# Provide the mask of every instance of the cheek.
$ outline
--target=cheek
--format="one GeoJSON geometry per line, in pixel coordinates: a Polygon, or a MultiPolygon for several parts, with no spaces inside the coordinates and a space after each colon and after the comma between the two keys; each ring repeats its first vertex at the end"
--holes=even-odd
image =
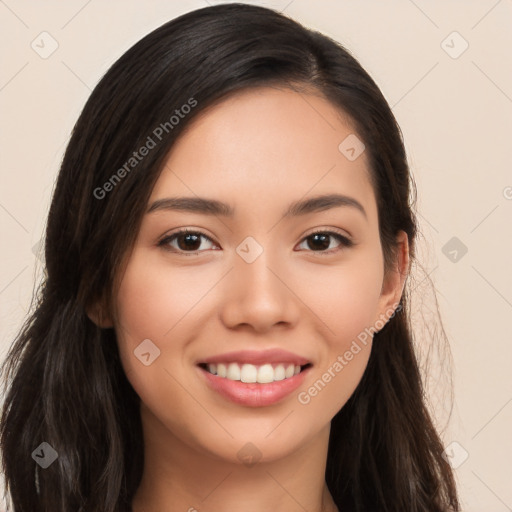
{"type": "MultiPolygon", "coordinates": [[[[175,282],[164,272],[157,272],[155,266],[135,250],[124,274],[117,296],[117,319],[115,327],[119,350],[125,372],[139,394],[144,394],[143,388],[150,389],[159,367],[168,352],[177,348],[175,343],[169,343],[172,339],[172,328],[183,314],[183,296],[178,297],[179,284],[175,282]],[[149,356],[142,356],[149,352],[149,356]]],[[[157,389],[155,382],[152,390],[157,389]]]]}
{"type": "Polygon", "coordinates": [[[366,328],[371,326],[379,307],[379,300],[382,283],[383,273],[378,254],[357,255],[350,261],[336,267],[332,266],[318,267],[313,270],[301,272],[301,281],[300,288],[304,303],[314,312],[324,325],[325,329],[325,338],[331,346],[335,345],[340,349],[353,338],[366,328]]]}
{"type": "Polygon", "coordinates": [[[122,365],[128,379],[148,411],[152,414],[156,411],[177,429],[183,415],[171,414],[164,405],[172,402],[174,411],[186,411],[190,404],[190,398],[182,389],[179,382],[183,381],[181,374],[185,346],[190,335],[191,325],[198,324],[194,307],[206,291],[207,284],[198,282],[190,283],[190,276],[178,271],[170,272],[157,263],[150,254],[135,250],[132,255],[125,272],[117,296],[117,318],[115,329],[122,365]]]}
{"type": "Polygon", "coordinates": [[[188,272],[178,269],[171,270],[167,268],[150,255],[139,254],[135,252],[127,268],[120,286],[117,301],[119,324],[123,337],[139,343],[146,338],[155,340],[164,345],[170,345],[171,338],[176,338],[176,332],[185,324],[189,324],[194,317],[194,308],[212,285],[214,281],[200,271],[194,272],[188,272]]]}
{"type": "Polygon", "coordinates": [[[120,355],[125,373],[140,396],[150,401],[163,380],[169,382],[169,374],[165,371],[171,368],[173,372],[187,364],[185,360],[187,344],[202,324],[200,303],[219,278],[197,268],[194,272],[178,269],[169,270],[158,257],[136,249],[131,256],[118,291],[117,300],[117,319],[115,327],[120,355]],[[149,352],[150,365],[145,365],[140,355],[149,352]]]}
{"type": "Polygon", "coordinates": [[[309,305],[322,321],[318,323],[324,335],[325,344],[319,363],[305,384],[299,391],[297,400],[301,408],[313,417],[324,418],[332,418],[344,405],[356,389],[366,368],[371,351],[372,343],[371,328],[378,308],[383,274],[378,253],[356,260],[335,270],[331,267],[315,273],[315,279],[305,279],[303,287],[309,305]]]}
{"type": "Polygon", "coordinates": [[[297,395],[298,406],[303,417],[317,418],[320,423],[330,421],[343,407],[353,394],[361,380],[367,366],[372,344],[371,340],[365,343],[348,344],[347,350],[341,350],[332,355],[326,363],[316,370],[309,380],[299,391],[297,395]]]}

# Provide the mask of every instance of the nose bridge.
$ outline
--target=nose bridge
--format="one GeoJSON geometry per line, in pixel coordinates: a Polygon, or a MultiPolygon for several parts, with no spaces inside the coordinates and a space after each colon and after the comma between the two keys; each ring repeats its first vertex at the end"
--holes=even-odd
{"type": "MultiPolygon", "coordinates": [[[[296,305],[294,305],[295,296],[286,285],[287,280],[283,270],[284,264],[278,262],[278,252],[266,247],[252,236],[248,236],[237,246],[233,269],[227,287],[222,315],[225,323],[232,327],[241,323],[250,324],[257,330],[268,328],[277,323],[295,321],[296,305]]],[[[265,239],[268,243],[271,237],[267,236],[265,239]]]]}
{"type": "MultiPolygon", "coordinates": [[[[255,293],[268,295],[268,298],[275,298],[282,294],[282,282],[277,275],[281,266],[277,260],[276,256],[277,252],[270,247],[270,241],[271,237],[266,236],[264,242],[260,243],[255,237],[248,236],[240,243],[236,249],[237,256],[235,259],[235,266],[234,271],[238,282],[240,282],[244,290],[244,294],[251,294],[255,293]]],[[[262,235],[258,238],[262,241],[262,235]]]]}

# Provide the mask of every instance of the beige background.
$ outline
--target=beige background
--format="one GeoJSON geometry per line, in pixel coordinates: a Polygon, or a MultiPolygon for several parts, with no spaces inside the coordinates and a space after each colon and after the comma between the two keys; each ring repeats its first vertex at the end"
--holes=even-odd
{"type": "MultiPolygon", "coordinates": [[[[423,234],[421,262],[434,282],[453,356],[455,402],[443,440],[455,470],[465,512],[499,512],[512,510],[511,462],[512,456],[512,337],[509,323],[512,316],[511,228],[512,210],[512,176],[510,160],[512,125],[512,0],[446,1],[277,0],[265,2],[246,2],[278,8],[299,21],[338,40],[352,51],[380,86],[402,127],[412,171],[418,186],[420,221],[423,234]]],[[[4,355],[29,307],[31,295],[42,264],[37,251],[48,210],[53,185],[70,131],[93,87],[112,63],[129,47],[153,29],[181,13],[221,1],[123,1],[75,0],[64,2],[0,0],[0,107],[1,111],[0,196],[0,234],[2,242],[0,274],[0,359],[4,355]]],[[[437,396],[436,382],[429,387],[440,427],[444,425],[448,404],[437,396]]]]}

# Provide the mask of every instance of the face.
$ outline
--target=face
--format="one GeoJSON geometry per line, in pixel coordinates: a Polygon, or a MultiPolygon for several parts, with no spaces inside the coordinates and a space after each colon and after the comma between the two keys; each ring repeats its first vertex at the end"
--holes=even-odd
{"type": "Polygon", "coordinates": [[[154,426],[172,442],[212,457],[240,463],[245,450],[256,450],[261,460],[275,460],[301,448],[329,429],[330,420],[352,395],[365,370],[371,350],[373,332],[382,327],[399,300],[403,283],[397,276],[385,277],[375,195],[370,182],[366,152],[355,158],[360,150],[351,124],[333,105],[318,95],[265,87],[237,93],[200,115],[174,145],[154,189],[134,247],[128,259],[116,301],[117,316],[115,325],[121,357],[127,377],[140,397],[143,424],[154,426]],[[288,211],[291,204],[334,193],[345,197],[321,201],[288,211]],[[225,204],[232,214],[212,208],[201,211],[199,197],[225,204]],[[170,202],[177,197],[188,197],[191,201],[170,202]]]}

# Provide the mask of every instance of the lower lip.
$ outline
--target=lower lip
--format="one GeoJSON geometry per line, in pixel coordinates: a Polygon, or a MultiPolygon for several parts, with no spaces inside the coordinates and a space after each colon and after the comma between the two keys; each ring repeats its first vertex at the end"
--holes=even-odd
{"type": "Polygon", "coordinates": [[[312,366],[309,366],[296,375],[292,377],[279,381],[275,381],[271,383],[245,383],[240,381],[236,381],[214,375],[202,368],[198,367],[201,372],[212,389],[231,401],[240,405],[252,407],[261,407],[275,404],[290,394],[300,386],[303,382],[306,374],[312,366]]]}

